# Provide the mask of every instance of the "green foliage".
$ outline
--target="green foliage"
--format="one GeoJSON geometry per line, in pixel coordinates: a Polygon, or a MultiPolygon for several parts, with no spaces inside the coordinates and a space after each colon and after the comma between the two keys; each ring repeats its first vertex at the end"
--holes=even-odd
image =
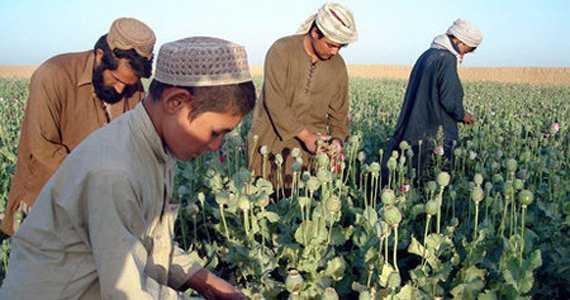
{"type": "MultiPolygon", "coordinates": [[[[486,83],[465,83],[465,105],[478,121],[472,126],[460,126],[460,140],[453,152],[454,161],[439,161],[425,185],[418,184],[407,143],[400,144],[401,151],[384,153],[399,112],[406,85],[404,81],[350,78],[350,113],[351,137],[343,149],[344,159],[315,158],[316,167],[299,176],[294,192],[286,193],[266,180],[256,180],[246,169],[246,137],[251,121],[250,115],[229,135],[219,152],[205,155],[187,163],[179,163],[175,183],[176,198],[180,199],[182,207],[176,228],[176,239],[209,269],[239,285],[247,295],[259,299],[311,299],[323,296],[344,299],[431,299],[438,297],[449,299],[483,299],[568,298],[570,282],[570,247],[567,236],[570,228],[569,140],[570,88],[486,83]],[[385,154],[389,156],[390,181],[381,182],[386,169],[380,165],[385,154]],[[287,280],[293,272],[303,279],[297,283],[289,280],[293,288],[287,286],[287,280]]],[[[18,137],[27,91],[27,80],[0,80],[0,185],[0,212],[4,209],[11,176],[14,170],[18,137]]],[[[0,254],[3,262],[0,273],[3,278],[9,250],[9,239],[2,239],[0,254]]],[[[260,87],[260,77],[255,77],[256,85],[260,87]]]]}

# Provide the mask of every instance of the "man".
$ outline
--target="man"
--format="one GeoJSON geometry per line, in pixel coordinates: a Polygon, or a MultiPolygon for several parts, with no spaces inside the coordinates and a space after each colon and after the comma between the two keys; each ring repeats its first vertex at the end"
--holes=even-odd
{"type": "Polygon", "coordinates": [[[264,71],[264,80],[261,97],[254,110],[252,125],[248,135],[248,162],[250,170],[257,176],[263,176],[264,172],[260,147],[266,146],[272,155],[265,171],[275,184],[277,179],[277,168],[273,162],[275,154],[281,154],[284,159],[283,168],[285,184],[291,184],[291,166],[294,161],[290,152],[295,148],[301,149],[303,164],[307,168],[310,155],[317,151],[317,141],[322,140],[334,145],[336,151],[341,151],[343,142],[349,134],[348,118],[348,77],[345,62],[339,54],[340,49],[357,40],[358,36],[352,12],[347,6],[329,2],[323,6],[300,27],[298,34],[279,39],[270,48],[265,58],[264,71]]]}
{"type": "Polygon", "coordinates": [[[419,177],[423,176],[431,163],[431,157],[434,152],[438,155],[444,154],[446,158],[451,158],[453,141],[458,141],[458,121],[468,125],[475,123],[474,117],[463,108],[463,89],[457,73],[457,69],[465,54],[473,52],[481,43],[483,36],[480,30],[471,22],[458,18],[449,28],[446,33],[435,37],[430,48],[421,55],[413,67],[408,83],[403,103],[389,150],[384,157],[384,162],[389,158],[393,150],[399,150],[400,141],[407,141],[414,151],[413,167],[417,167],[417,159],[420,159],[419,177]],[[443,131],[443,145],[439,144],[436,137],[440,126],[443,131]]]}
{"type": "Polygon", "coordinates": [[[6,278],[0,291],[1,299],[189,299],[183,292],[192,287],[208,299],[246,299],[240,291],[203,268],[173,243],[173,229],[178,207],[171,199],[176,160],[189,160],[207,151],[217,151],[224,138],[255,105],[255,92],[244,48],[224,40],[205,37],[195,37],[164,44],[159,51],[155,77],[149,88],[149,96],[133,110],[90,135],[71,153],[42,190],[29,216],[12,238],[12,247],[6,278]]]}
{"type": "Polygon", "coordinates": [[[34,202],[40,190],[66,157],[86,136],[135,106],[144,95],[144,89],[140,81],[141,77],[149,78],[152,70],[153,47],[156,39],[152,30],[142,22],[131,18],[118,18],[112,25],[108,34],[102,36],[91,51],[58,55],[45,62],[36,70],[31,79],[29,96],[21,130],[16,168],[9,194],[7,206],[1,228],[6,233],[11,235],[21,222],[23,217],[34,202]]]}

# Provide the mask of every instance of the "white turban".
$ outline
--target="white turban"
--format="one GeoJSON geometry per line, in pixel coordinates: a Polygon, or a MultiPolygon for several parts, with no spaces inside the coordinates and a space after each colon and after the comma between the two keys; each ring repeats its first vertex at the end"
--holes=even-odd
{"type": "Polygon", "coordinates": [[[482,33],[477,26],[470,22],[466,20],[459,18],[450,26],[446,33],[454,36],[469,47],[477,47],[481,44],[483,37],[482,33]]]}
{"type": "Polygon", "coordinates": [[[310,29],[313,22],[315,21],[318,28],[328,39],[335,43],[342,44],[347,44],[355,42],[358,40],[358,35],[352,11],[346,6],[336,3],[327,3],[318,10],[317,14],[310,16],[298,29],[297,34],[306,34],[310,29]]]}

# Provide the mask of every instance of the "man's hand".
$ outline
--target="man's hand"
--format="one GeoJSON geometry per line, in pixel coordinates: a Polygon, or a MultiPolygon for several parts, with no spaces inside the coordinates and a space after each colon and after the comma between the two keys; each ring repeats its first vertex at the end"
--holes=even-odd
{"type": "Polygon", "coordinates": [[[317,142],[320,140],[324,141],[328,141],[331,137],[330,136],[326,136],[313,133],[306,129],[303,129],[297,136],[304,144],[307,150],[311,153],[315,153],[317,150],[317,142]]]}
{"type": "Polygon", "coordinates": [[[239,300],[243,299],[246,300],[248,299],[239,289],[205,269],[201,269],[190,278],[187,281],[182,288],[185,289],[192,288],[201,294],[205,299],[212,300],[216,300],[235,299],[239,300]]]}
{"type": "Polygon", "coordinates": [[[469,125],[474,124],[475,122],[475,120],[471,113],[467,112],[469,111],[464,111],[463,123],[469,125]]]}
{"type": "Polygon", "coordinates": [[[337,138],[332,138],[328,140],[328,144],[323,144],[323,145],[321,150],[328,154],[330,158],[335,158],[340,154],[341,154],[343,148],[342,146],[342,142],[337,138]]]}

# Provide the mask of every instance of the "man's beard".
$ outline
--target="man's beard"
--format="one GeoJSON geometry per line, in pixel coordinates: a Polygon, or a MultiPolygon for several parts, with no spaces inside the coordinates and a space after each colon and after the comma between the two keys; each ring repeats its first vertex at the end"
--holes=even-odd
{"type": "Polygon", "coordinates": [[[98,65],[93,71],[93,80],[92,80],[95,90],[95,92],[99,99],[109,104],[113,104],[117,103],[122,100],[124,96],[124,92],[128,90],[126,87],[123,93],[119,93],[112,87],[104,86],[103,71],[107,69],[102,66],[104,65],[98,65]]]}

